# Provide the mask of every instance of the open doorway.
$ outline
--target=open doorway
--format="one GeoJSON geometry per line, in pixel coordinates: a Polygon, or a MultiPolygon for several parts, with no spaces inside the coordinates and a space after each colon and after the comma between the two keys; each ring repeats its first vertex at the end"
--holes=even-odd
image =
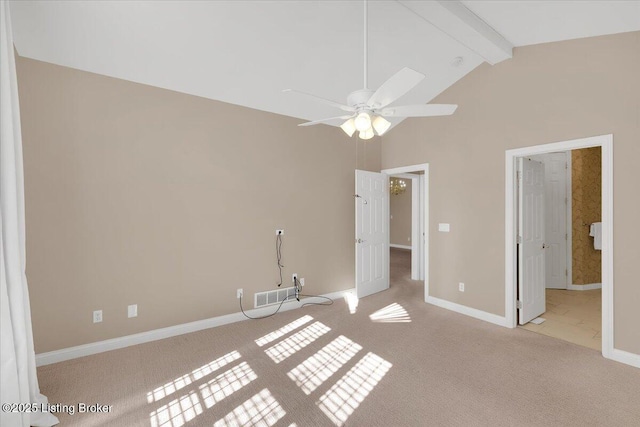
{"type": "Polygon", "coordinates": [[[599,350],[607,357],[613,349],[612,294],[612,200],[611,193],[612,171],[612,139],[610,135],[596,137],[507,151],[506,247],[507,323],[516,326],[599,350]]]}
{"type": "Polygon", "coordinates": [[[390,253],[389,260],[390,282],[390,286],[411,285],[412,280],[419,280],[419,263],[412,259],[417,255],[419,239],[418,225],[419,189],[419,175],[411,173],[393,175],[389,176],[389,213],[390,253]]]}
{"type": "MultiPolygon", "coordinates": [[[[601,351],[601,239],[600,232],[602,207],[601,200],[601,147],[591,147],[522,157],[518,158],[519,171],[518,176],[519,211],[519,235],[523,237],[518,247],[519,267],[525,270],[518,280],[536,280],[536,267],[544,267],[544,273],[539,274],[543,282],[539,285],[544,294],[540,307],[535,311],[530,310],[530,304],[519,311],[519,326],[525,329],[601,351]],[[536,192],[532,184],[540,184],[542,205],[539,210],[541,218],[536,218],[538,210],[533,197],[536,192]],[[542,249],[538,250],[531,242],[535,242],[535,226],[541,225],[542,249]],[[533,265],[538,262],[530,256],[538,252],[544,257],[544,263],[533,265]],[[542,173],[539,182],[532,183],[536,173],[542,173]],[[523,170],[530,171],[525,177],[523,170]],[[535,263],[526,265],[527,260],[535,263]]],[[[536,302],[529,298],[529,302],[536,302]]]]}
{"type": "Polygon", "coordinates": [[[389,205],[390,254],[389,258],[390,286],[415,285],[416,281],[423,282],[425,287],[425,301],[428,294],[428,235],[427,231],[428,215],[428,164],[423,164],[383,170],[389,177],[390,190],[389,205]]]}

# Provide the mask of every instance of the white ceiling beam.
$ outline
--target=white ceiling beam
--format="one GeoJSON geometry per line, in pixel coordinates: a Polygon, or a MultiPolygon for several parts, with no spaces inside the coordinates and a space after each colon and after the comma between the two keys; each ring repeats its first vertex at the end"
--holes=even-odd
{"type": "Polygon", "coordinates": [[[512,57],[513,45],[484,21],[465,6],[462,2],[453,0],[431,1],[399,0],[396,1],[421,18],[479,55],[487,62],[493,65],[512,57]]]}

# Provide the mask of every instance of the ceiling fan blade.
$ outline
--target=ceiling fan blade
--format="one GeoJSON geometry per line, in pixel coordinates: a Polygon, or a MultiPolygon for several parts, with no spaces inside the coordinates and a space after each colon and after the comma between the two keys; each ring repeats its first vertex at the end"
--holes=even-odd
{"type": "Polygon", "coordinates": [[[368,105],[375,109],[383,108],[390,104],[408,92],[424,79],[425,75],[409,68],[403,68],[383,83],[369,99],[367,102],[368,105]]]}
{"type": "Polygon", "coordinates": [[[377,113],[385,117],[420,117],[443,116],[450,115],[454,113],[458,106],[454,104],[423,104],[421,105],[410,105],[406,106],[390,107],[377,111],[377,113]]]}
{"type": "Polygon", "coordinates": [[[285,93],[293,93],[305,96],[316,101],[341,109],[348,112],[353,112],[356,110],[353,108],[339,103],[334,101],[319,97],[315,95],[300,91],[292,89],[286,89],[282,91],[285,93]]]}
{"type": "Polygon", "coordinates": [[[343,121],[348,119],[352,117],[353,116],[346,115],[342,116],[311,121],[300,124],[298,126],[304,127],[305,126],[310,126],[318,124],[335,122],[339,121],[343,121]]]}

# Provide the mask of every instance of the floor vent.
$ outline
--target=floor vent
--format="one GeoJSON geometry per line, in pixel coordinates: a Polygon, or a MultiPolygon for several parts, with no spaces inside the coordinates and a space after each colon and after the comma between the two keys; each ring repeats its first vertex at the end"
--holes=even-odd
{"type": "Polygon", "coordinates": [[[276,304],[280,304],[282,301],[288,297],[288,301],[294,300],[295,292],[295,287],[289,287],[287,288],[282,288],[270,291],[260,292],[255,294],[255,308],[257,308],[276,304]]]}

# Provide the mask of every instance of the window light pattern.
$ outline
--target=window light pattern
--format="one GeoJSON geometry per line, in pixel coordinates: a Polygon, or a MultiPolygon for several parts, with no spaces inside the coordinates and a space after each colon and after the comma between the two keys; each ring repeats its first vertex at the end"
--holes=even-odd
{"type": "Polygon", "coordinates": [[[275,363],[279,363],[297,352],[331,330],[330,328],[320,322],[315,322],[302,330],[269,348],[264,351],[275,363]]]}
{"type": "Polygon", "coordinates": [[[152,403],[172,394],[181,389],[187,386],[193,382],[210,374],[218,370],[228,364],[240,358],[241,356],[239,352],[233,351],[193,371],[189,374],[186,374],[152,391],[147,393],[147,399],[148,403],[152,403]]]}
{"type": "Polygon", "coordinates": [[[210,408],[222,400],[257,378],[256,374],[246,362],[242,363],[219,375],[214,379],[199,387],[200,393],[204,401],[206,408],[210,408]]]}
{"type": "Polygon", "coordinates": [[[257,345],[261,347],[285,335],[312,320],[313,320],[313,317],[306,315],[286,325],[281,328],[266,335],[256,340],[255,341],[257,345]]]}
{"type": "Polygon", "coordinates": [[[392,364],[371,352],[366,355],[320,398],[317,403],[321,410],[338,426],[343,425],[349,417],[391,368],[392,364]]]}
{"type": "Polygon", "coordinates": [[[227,426],[240,427],[250,426],[259,427],[269,427],[275,424],[279,420],[286,415],[285,411],[271,394],[268,389],[264,389],[255,395],[214,424],[214,427],[229,427],[227,426]]]}
{"type": "Polygon", "coordinates": [[[375,312],[368,317],[374,322],[388,323],[405,322],[411,322],[411,319],[408,313],[399,303],[393,303],[375,312]]]}
{"type": "Polygon", "coordinates": [[[174,400],[155,411],[150,414],[150,422],[152,427],[180,427],[201,414],[203,410],[196,392],[192,392],[187,395],[183,396],[178,399],[174,400]]]}
{"type": "Polygon", "coordinates": [[[359,302],[358,298],[355,294],[351,293],[347,293],[343,296],[349,308],[350,314],[354,314],[356,313],[359,302]]]}
{"type": "Polygon", "coordinates": [[[363,347],[344,336],[340,336],[296,367],[287,374],[308,396],[312,392],[329,378],[360,351],[363,347]]]}

